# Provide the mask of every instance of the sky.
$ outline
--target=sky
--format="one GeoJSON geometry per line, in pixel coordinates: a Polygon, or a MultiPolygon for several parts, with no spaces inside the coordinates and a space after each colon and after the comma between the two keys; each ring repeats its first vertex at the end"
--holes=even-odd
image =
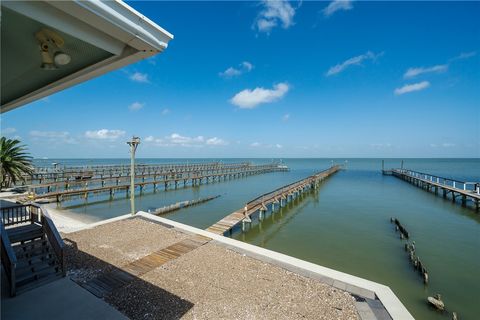
{"type": "Polygon", "coordinates": [[[2,135],[19,138],[36,158],[129,158],[127,141],[133,134],[142,138],[136,156],[158,158],[189,157],[195,158],[252,157],[282,158],[298,157],[480,157],[480,2],[364,2],[360,1],[304,2],[179,2],[135,1],[127,3],[175,36],[167,49],[160,54],[1,115],[2,135]]]}

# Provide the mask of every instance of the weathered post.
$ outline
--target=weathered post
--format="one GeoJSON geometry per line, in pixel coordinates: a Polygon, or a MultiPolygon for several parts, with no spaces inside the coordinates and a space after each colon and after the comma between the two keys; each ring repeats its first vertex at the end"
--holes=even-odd
{"type": "Polygon", "coordinates": [[[131,213],[133,216],[135,213],[135,153],[137,148],[140,143],[140,138],[138,137],[133,136],[131,140],[126,143],[130,146],[131,159],[130,174],[131,181],[130,191],[131,213]]]}

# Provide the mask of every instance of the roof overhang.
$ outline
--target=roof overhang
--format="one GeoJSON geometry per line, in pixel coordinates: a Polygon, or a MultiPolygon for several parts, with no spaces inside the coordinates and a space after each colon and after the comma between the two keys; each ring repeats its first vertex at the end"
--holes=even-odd
{"type": "Polygon", "coordinates": [[[1,113],[5,112],[50,95],[56,92],[159,53],[166,49],[169,42],[174,36],[121,1],[108,1],[82,0],[80,1],[2,1],[1,50],[2,79],[1,88],[1,113]],[[41,61],[40,47],[34,33],[43,28],[51,29],[65,39],[65,48],[71,43],[68,54],[72,56],[72,64],[58,70],[40,70],[41,61]]]}

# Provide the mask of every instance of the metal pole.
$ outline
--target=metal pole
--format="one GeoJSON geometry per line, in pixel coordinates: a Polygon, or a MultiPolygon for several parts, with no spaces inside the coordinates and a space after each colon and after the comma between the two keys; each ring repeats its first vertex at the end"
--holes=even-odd
{"type": "Polygon", "coordinates": [[[127,142],[127,143],[130,147],[131,158],[130,175],[130,194],[131,210],[131,214],[134,215],[135,213],[135,155],[136,149],[138,145],[140,142],[140,138],[136,137],[132,137],[132,140],[127,142]]]}

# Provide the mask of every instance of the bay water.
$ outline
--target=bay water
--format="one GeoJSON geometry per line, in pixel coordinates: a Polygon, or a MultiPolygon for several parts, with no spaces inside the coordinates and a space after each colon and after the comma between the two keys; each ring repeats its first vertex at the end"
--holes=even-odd
{"type": "MultiPolygon", "coordinates": [[[[284,159],[283,161],[291,170],[287,172],[270,173],[190,187],[155,192],[149,187],[136,200],[136,209],[146,211],[182,201],[215,195],[222,196],[207,203],[173,212],[163,217],[201,228],[206,228],[232,212],[244,206],[246,202],[260,195],[329,167],[332,163],[346,164],[346,168],[327,179],[317,191],[306,194],[300,199],[273,214],[269,213],[263,221],[255,221],[247,232],[238,231],[233,234],[233,238],[384,284],[389,286],[417,319],[450,319],[450,315],[439,313],[427,305],[426,298],[440,292],[449,312],[456,311],[460,319],[480,319],[480,213],[470,208],[465,208],[394,177],[381,175],[382,159],[284,159]],[[390,220],[391,216],[398,218],[410,233],[411,240],[415,241],[417,254],[428,271],[430,280],[428,286],[424,285],[421,277],[413,268],[404,249],[404,245],[390,220]]],[[[106,195],[82,200],[75,200],[62,203],[65,214],[84,221],[97,221],[125,214],[130,211],[129,201],[124,192],[116,194],[116,199],[110,201],[106,195]]],[[[405,168],[460,180],[480,182],[480,159],[404,159],[405,168]]],[[[36,165],[47,165],[53,162],[70,165],[129,164],[129,159],[49,159],[36,161],[36,165]]],[[[219,161],[226,163],[249,161],[256,164],[271,162],[271,159],[138,159],[137,163],[175,163],[219,161]]],[[[400,159],[385,159],[385,168],[400,167],[400,159]]]]}

